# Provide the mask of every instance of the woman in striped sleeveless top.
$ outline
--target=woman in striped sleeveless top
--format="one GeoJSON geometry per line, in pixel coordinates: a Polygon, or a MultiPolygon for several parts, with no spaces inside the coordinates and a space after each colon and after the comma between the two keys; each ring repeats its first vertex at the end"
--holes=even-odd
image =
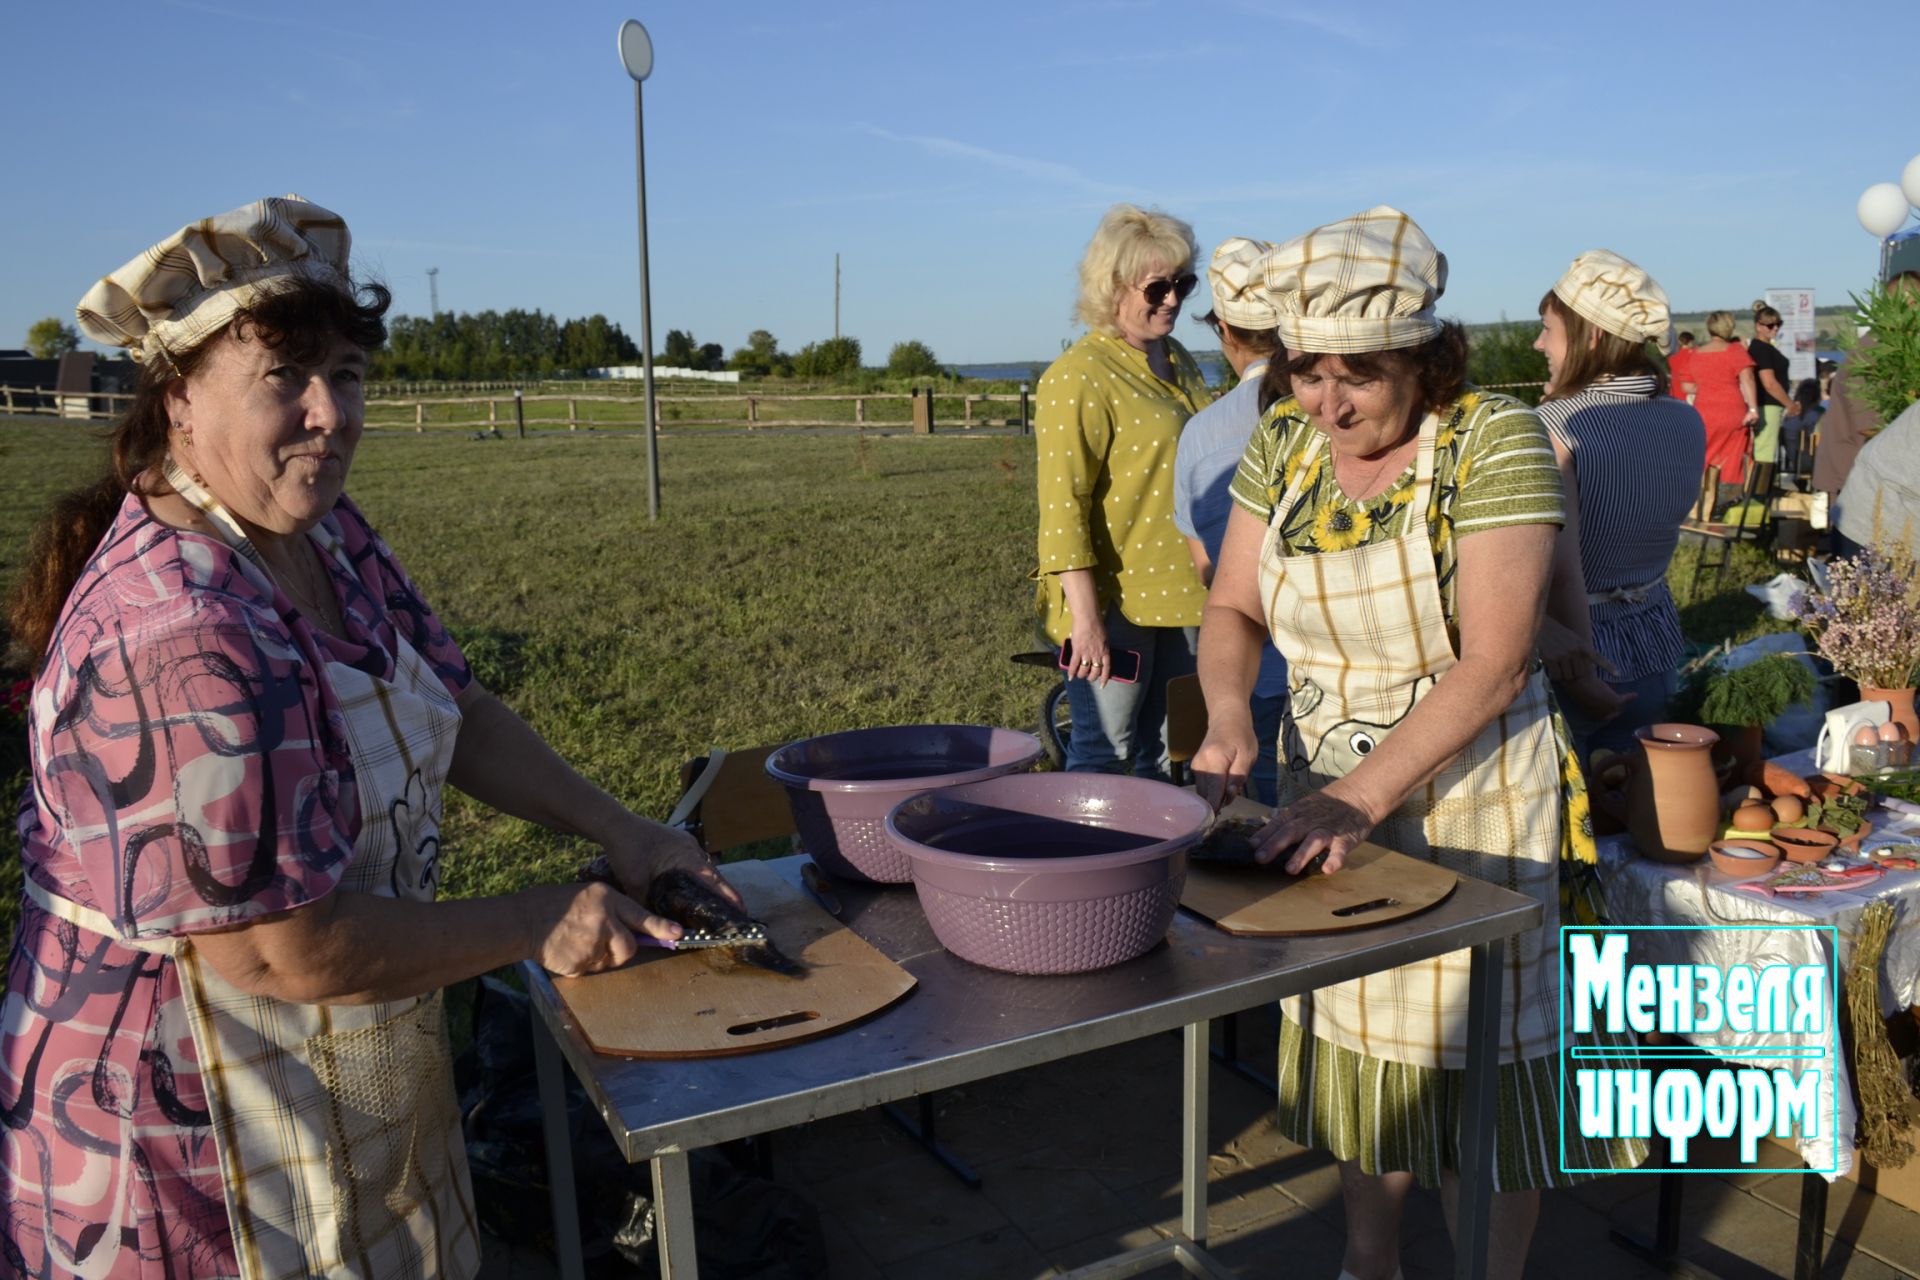
{"type": "Polygon", "coordinates": [[[1638,727],[1666,719],[1684,649],[1678,614],[1664,578],[1682,520],[1697,496],[1706,448],[1704,421],[1694,407],[1665,395],[1668,379],[1660,356],[1669,328],[1668,301],[1661,287],[1639,267],[1611,252],[1596,249],[1578,257],[1540,304],[1542,331],[1535,345],[1549,359],[1550,381],[1538,414],[1549,430],[1566,489],[1568,516],[1557,541],[1554,576],[1539,645],[1583,758],[1597,747],[1624,748],[1638,727]]]}

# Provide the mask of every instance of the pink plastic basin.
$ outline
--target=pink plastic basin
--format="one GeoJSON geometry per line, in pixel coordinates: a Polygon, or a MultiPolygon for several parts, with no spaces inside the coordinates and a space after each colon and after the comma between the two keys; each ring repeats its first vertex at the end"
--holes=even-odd
{"type": "Polygon", "coordinates": [[[828,873],[852,879],[905,884],[913,877],[907,858],[888,838],[884,823],[888,811],[909,795],[980,781],[1030,768],[1044,754],[1042,744],[1031,734],[1005,729],[957,724],[868,728],[821,736],[789,744],[767,757],[767,774],[785,786],[796,826],[809,855],[828,873]]]}
{"type": "Polygon", "coordinates": [[[1116,965],[1144,953],[1165,937],[1184,885],[1188,851],[1205,831],[1212,813],[1206,803],[1190,792],[1154,780],[1094,773],[1041,773],[1002,777],[913,797],[900,803],[886,819],[887,833],[908,859],[922,908],[941,943],[956,955],[986,967],[1022,974],[1079,973],[1116,965]]]}

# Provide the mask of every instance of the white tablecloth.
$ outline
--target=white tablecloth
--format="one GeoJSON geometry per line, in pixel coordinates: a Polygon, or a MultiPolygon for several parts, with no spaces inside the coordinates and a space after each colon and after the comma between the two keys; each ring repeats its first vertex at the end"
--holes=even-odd
{"type": "MultiPolygon", "coordinates": [[[[1630,836],[1618,835],[1599,838],[1600,870],[1612,922],[1620,925],[1811,924],[1835,926],[1840,954],[1831,954],[1828,933],[1806,929],[1653,932],[1632,934],[1635,963],[1671,964],[1837,966],[1842,989],[1861,915],[1870,901],[1885,897],[1896,901],[1896,925],[1880,968],[1882,1010],[1888,1014],[1920,1003],[1920,871],[1888,870],[1881,878],[1858,889],[1769,897],[1743,889],[1705,860],[1679,867],[1638,857],[1630,836]]],[[[1843,1052],[1837,1074],[1823,1073],[1818,1115],[1830,1120],[1838,1102],[1839,1130],[1799,1144],[1803,1158],[1832,1181],[1852,1168],[1857,1112],[1851,1097],[1851,1064],[1843,1052]]],[[[1724,1032],[1687,1037],[1732,1062],[1771,1068],[1780,1065],[1779,1058],[1747,1058],[1740,1051],[1770,1037],[1724,1032]]],[[[1920,840],[1920,818],[1876,808],[1869,817],[1875,828],[1865,847],[1920,840]]],[[[1812,773],[1811,757],[1794,756],[1779,762],[1801,773],[1812,773]]]]}

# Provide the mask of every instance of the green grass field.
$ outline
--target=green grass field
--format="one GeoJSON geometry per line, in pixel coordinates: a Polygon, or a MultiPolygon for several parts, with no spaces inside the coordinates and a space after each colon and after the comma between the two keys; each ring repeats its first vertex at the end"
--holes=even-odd
{"type": "MultiPolygon", "coordinates": [[[[371,431],[360,447],[349,488],[462,643],[481,678],[531,721],[581,771],[642,812],[663,817],[672,805],[678,765],[711,747],[738,748],[873,724],[952,721],[1032,726],[1050,677],[1007,658],[1032,647],[1033,467],[1032,442],[1015,436],[671,435],[662,440],[662,520],[647,523],[644,438],[636,434],[584,433],[478,441],[451,434],[371,431]]],[[[450,794],[446,838],[451,893],[497,892],[572,873],[586,849],[450,794]]],[[[12,581],[31,524],[51,493],[88,477],[100,454],[87,429],[38,421],[0,421],[0,581],[12,581]]],[[[1704,640],[1771,629],[1737,584],[1772,574],[1769,559],[1751,550],[1729,571],[1725,589],[1695,601],[1682,594],[1691,634],[1704,640]]],[[[10,935],[17,899],[17,840],[9,823],[0,859],[0,934],[10,935]]],[[[10,815],[21,776],[0,756],[0,801],[10,815]]],[[[1683,578],[1692,565],[1684,549],[1674,574],[1683,578]]]]}

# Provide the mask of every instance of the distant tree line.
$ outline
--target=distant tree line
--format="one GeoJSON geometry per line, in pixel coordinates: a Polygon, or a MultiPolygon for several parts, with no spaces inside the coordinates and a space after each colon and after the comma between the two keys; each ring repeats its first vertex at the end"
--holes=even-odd
{"type": "MultiPolygon", "coordinates": [[[[564,321],[543,312],[515,310],[441,314],[430,318],[401,315],[389,318],[389,342],[373,357],[370,375],[374,380],[461,380],[536,378],[577,375],[590,368],[640,363],[641,350],[620,327],[602,315],[564,321]]],[[[699,343],[691,332],[672,328],[654,359],[659,366],[700,370],[733,370],[749,377],[797,377],[815,380],[845,379],[862,373],[863,350],[858,338],[843,336],[810,343],[795,352],[784,352],[772,332],[757,329],[729,357],[720,343],[699,343]]],[[[885,371],[895,377],[939,377],[945,372],[928,345],[911,339],[893,346],[885,371]]]]}
{"type": "Polygon", "coordinates": [[[388,318],[389,342],[372,357],[370,375],[374,380],[467,380],[550,377],[597,367],[639,362],[641,349],[615,324],[602,315],[564,321],[543,312],[513,309],[504,312],[486,311],[476,314],[444,312],[430,318],[401,315],[388,318]]]}

